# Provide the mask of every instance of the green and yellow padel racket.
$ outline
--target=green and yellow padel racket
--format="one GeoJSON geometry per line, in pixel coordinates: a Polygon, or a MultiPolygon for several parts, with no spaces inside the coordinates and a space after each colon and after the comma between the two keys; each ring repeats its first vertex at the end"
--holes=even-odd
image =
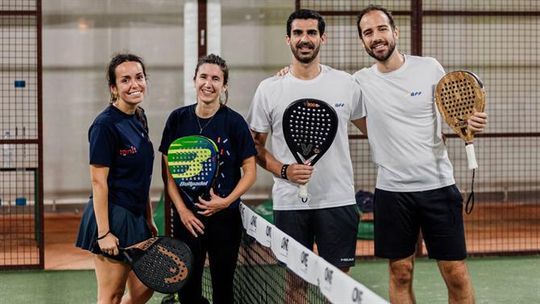
{"type": "Polygon", "coordinates": [[[193,199],[202,195],[207,195],[212,185],[215,176],[217,175],[219,163],[218,158],[218,148],[214,141],[206,137],[197,135],[181,137],[177,139],[169,146],[167,158],[168,162],[168,168],[175,182],[186,195],[193,199]]]}

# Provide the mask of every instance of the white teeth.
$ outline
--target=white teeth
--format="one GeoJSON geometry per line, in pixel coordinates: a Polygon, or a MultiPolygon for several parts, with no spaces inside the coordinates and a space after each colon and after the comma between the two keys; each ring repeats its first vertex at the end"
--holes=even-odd
{"type": "Polygon", "coordinates": [[[133,92],[129,93],[129,95],[134,96],[134,95],[137,96],[141,95],[141,92],[139,91],[135,91],[137,92],[133,92]]]}

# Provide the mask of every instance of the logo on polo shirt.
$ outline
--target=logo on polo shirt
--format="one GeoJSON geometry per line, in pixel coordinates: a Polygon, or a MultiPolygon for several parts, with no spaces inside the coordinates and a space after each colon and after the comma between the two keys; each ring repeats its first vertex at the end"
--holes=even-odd
{"type": "Polygon", "coordinates": [[[122,156],[133,155],[137,153],[137,151],[136,147],[132,146],[131,146],[127,149],[123,149],[119,150],[119,154],[122,156]]]}

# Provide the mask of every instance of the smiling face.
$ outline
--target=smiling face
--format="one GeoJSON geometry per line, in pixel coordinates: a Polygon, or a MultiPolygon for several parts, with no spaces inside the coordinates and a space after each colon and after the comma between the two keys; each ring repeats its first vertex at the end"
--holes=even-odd
{"type": "Polygon", "coordinates": [[[207,104],[215,103],[219,103],[220,94],[226,90],[226,86],[224,83],[224,73],[220,67],[216,64],[204,63],[198,68],[197,73],[194,80],[195,86],[197,93],[197,101],[207,104]]]}
{"type": "Polygon", "coordinates": [[[321,44],[325,42],[326,36],[320,34],[318,27],[318,21],[315,19],[295,19],[291,24],[291,31],[290,36],[287,37],[287,41],[295,58],[300,62],[306,64],[311,62],[318,56],[321,44]]]}
{"type": "Polygon", "coordinates": [[[388,18],[382,11],[374,10],[365,14],[359,22],[359,26],[361,30],[361,36],[364,47],[368,54],[379,62],[385,62],[391,57],[395,50],[398,37],[399,36],[398,29],[391,26],[388,18]]]}
{"type": "Polygon", "coordinates": [[[110,86],[111,93],[117,97],[116,102],[121,106],[125,106],[129,108],[134,108],[144,100],[147,84],[143,69],[139,62],[127,61],[118,65],[115,70],[115,77],[116,79],[115,84],[110,86]]]}

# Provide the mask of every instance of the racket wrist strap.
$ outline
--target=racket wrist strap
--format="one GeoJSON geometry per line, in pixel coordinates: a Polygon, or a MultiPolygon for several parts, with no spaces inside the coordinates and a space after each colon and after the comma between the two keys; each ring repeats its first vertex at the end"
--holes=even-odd
{"type": "Polygon", "coordinates": [[[106,233],[101,236],[99,236],[98,235],[97,240],[101,240],[105,238],[105,237],[111,233],[111,232],[109,229],[106,233]]]}
{"type": "Polygon", "coordinates": [[[289,166],[289,164],[285,164],[281,167],[280,176],[282,178],[288,180],[287,174],[287,170],[289,166]]]}

